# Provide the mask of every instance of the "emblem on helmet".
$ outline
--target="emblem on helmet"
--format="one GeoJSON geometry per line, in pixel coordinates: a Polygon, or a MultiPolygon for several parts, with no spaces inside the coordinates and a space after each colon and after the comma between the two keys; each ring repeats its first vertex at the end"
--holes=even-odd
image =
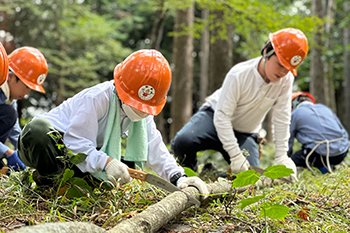
{"type": "Polygon", "coordinates": [[[292,58],[290,62],[292,66],[296,66],[299,65],[302,60],[302,57],[298,55],[297,55],[293,57],[292,58]]]}
{"type": "Polygon", "coordinates": [[[46,77],[46,75],[45,74],[41,74],[37,79],[37,84],[40,85],[45,81],[46,77]]]}
{"type": "Polygon", "coordinates": [[[152,86],[146,85],[143,86],[139,88],[141,89],[138,90],[138,94],[141,99],[144,100],[149,100],[153,98],[155,94],[155,90],[152,86]]]}

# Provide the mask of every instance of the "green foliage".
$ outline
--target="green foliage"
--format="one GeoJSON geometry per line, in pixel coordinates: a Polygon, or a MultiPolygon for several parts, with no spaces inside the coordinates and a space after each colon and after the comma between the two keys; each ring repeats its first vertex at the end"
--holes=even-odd
{"type": "Polygon", "coordinates": [[[196,172],[191,169],[187,167],[183,167],[184,169],[185,174],[189,177],[196,176],[197,176],[196,172]]]}
{"type": "Polygon", "coordinates": [[[76,165],[83,162],[86,159],[87,155],[82,153],[78,153],[77,155],[73,155],[71,152],[71,155],[69,159],[69,160],[71,163],[76,165]]]}
{"type": "Polygon", "coordinates": [[[242,172],[236,175],[236,179],[234,179],[232,183],[232,187],[243,187],[247,185],[252,185],[256,183],[259,179],[260,178],[260,174],[257,173],[253,170],[249,170],[242,172]]]}
{"type": "Polygon", "coordinates": [[[263,175],[272,179],[278,179],[276,178],[286,177],[292,174],[293,172],[293,170],[288,168],[284,165],[276,165],[266,168],[266,172],[263,173],[263,175]]]}
{"type": "Polygon", "coordinates": [[[77,198],[86,197],[95,196],[92,189],[85,180],[82,179],[77,177],[73,177],[70,179],[70,183],[71,187],[70,187],[67,192],[67,196],[71,198],[77,198]]]}
{"type": "MultiPolygon", "coordinates": [[[[284,220],[290,209],[285,206],[277,204],[273,204],[271,201],[265,200],[260,206],[261,209],[260,216],[265,217],[269,217],[273,219],[277,219],[284,220]]],[[[234,188],[239,187],[243,187],[249,185],[253,185],[260,179],[261,179],[260,175],[253,170],[247,170],[236,175],[236,178],[232,182],[232,187],[234,188]]],[[[291,175],[293,172],[293,170],[288,168],[284,165],[275,165],[270,167],[266,168],[266,170],[263,174],[264,176],[269,178],[274,179],[285,177],[291,175]]],[[[266,195],[257,196],[239,201],[241,204],[240,208],[242,209],[247,206],[258,202],[266,197],[266,195]]],[[[225,206],[225,210],[227,209],[225,206]]]]}
{"type": "Polygon", "coordinates": [[[277,204],[270,205],[266,205],[262,207],[262,211],[260,212],[260,216],[263,217],[268,217],[272,219],[278,219],[282,221],[284,221],[285,218],[290,210],[287,206],[278,204],[277,204]]]}
{"type": "Polygon", "coordinates": [[[211,14],[209,22],[205,22],[197,21],[195,29],[195,35],[199,36],[202,29],[204,28],[200,23],[208,23],[211,30],[216,28],[216,34],[210,36],[213,43],[218,38],[223,39],[227,38],[227,29],[228,25],[233,25],[233,33],[238,36],[239,47],[235,48],[236,52],[243,55],[247,58],[251,58],[259,55],[261,47],[268,38],[268,34],[283,28],[290,27],[298,28],[304,32],[307,37],[311,36],[317,26],[322,25],[322,20],[314,17],[311,18],[308,6],[303,5],[299,6],[292,4],[288,1],[274,1],[264,2],[257,0],[238,0],[221,1],[197,0],[200,9],[206,9],[212,12],[220,12],[224,14],[220,20],[216,20],[217,16],[215,14],[211,14]]]}
{"type": "Polygon", "coordinates": [[[65,184],[68,180],[72,178],[74,174],[74,171],[73,171],[69,169],[65,169],[65,170],[62,177],[61,184],[65,184]]]}
{"type": "Polygon", "coordinates": [[[45,56],[48,61],[49,67],[48,76],[46,81],[44,87],[48,93],[57,93],[57,104],[85,88],[113,78],[112,74],[114,67],[133,51],[131,49],[123,47],[122,43],[120,39],[126,36],[120,31],[121,21],[111,20],[111,14],[106,14],[100,15],[89,10],[92,6],[71,1],[59,0],[37,1],[17,0],[8,2],[6,7],[10,31],[19,43],[17,46],[23,46],[28,45],[38,48],[45,56]]]}
{"type": "Polygon", "coordinates": [[[264,195],[262,196],[257,196],[250,198],[243,199],[237,203],[241,203],[241,204],[240,208],[242,209],[247,206],[257,202],[262,199],[266,197],[264,195]]]}

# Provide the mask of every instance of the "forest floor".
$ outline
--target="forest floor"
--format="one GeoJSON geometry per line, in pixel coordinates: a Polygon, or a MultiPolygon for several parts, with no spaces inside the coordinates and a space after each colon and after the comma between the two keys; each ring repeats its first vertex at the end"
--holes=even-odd
{"type": "MultiPolygon", "coordinates": [[[[214,233],[241,232],[350,232],[350,176],[349,157],[348,159],[333,172],[324,175],[305,170],[301,171],[298,176],[299,180],[292,184],[281,184],[273,187],[261,189],[252,187],[243,193],[236,193],[234,190],[204,206],[197,208],[193,206],[184,211],[161,228],[157,233],[177,233],[210,232],[214,233]],[[285,214],[277,212],[272,216],[264,214],[266,210],[277,205],[283,206],[288,210],[285,214]],[[248,203],[244,202],[258,197],[264,197],[258,200],[248,203]]],[[[31,170],[19,172],[12,172],[9,177],[5,176],[0,177],[0,232],[10,232],[15,229],[27,226],[51,222],[71,222],[75,221],[92,223],[108,231],[117,225],[119,221],[133,217],[151,205],[163,199],[168,193],[158,189],[152,185],[134,180],[129,184],[111,191],[102,191],[98,189],[94,189],[92,194],[86,193],[81,197],[70,198],[66,192],[60,193],[52,188],[37,188],[31,178],[31,170]]],[[[216,169],[204,172],[201,166],[202,172],[197,174],[208,183],[214,182],[218,178],[216,169]]],[[[205,155],[200,159],[205,163],[213,163],[223,171],[227,168],[217,156],[212,154],[210,156],[213,160],[209,161],[205,155]]],[[[262,161],[262,167],[269,165],[262,161]]]]}

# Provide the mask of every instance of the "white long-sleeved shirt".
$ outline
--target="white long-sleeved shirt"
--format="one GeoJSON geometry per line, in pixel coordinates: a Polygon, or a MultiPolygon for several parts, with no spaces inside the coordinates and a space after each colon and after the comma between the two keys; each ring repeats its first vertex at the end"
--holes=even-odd
{"type": "MultiPolygon", "coordinates": [[[[56,129],[64,133],[64,142],[74,154],[83,153],[88,156],[84,162],[77,165],[83,172],[95,173],[104,169],[108,155],[102,151],[95,148],[102,148],[107,123],[109,108],[109,103],[114,87],[114,81],[111,80],[84,90],[65,101],[59,106],[44,114],[36,117],[45,118],[51,122],[56,129]]],[[[148,145],[148,152],[147,161],[151,168],[160,176],[169,180],[172,176],[178,172],[184,173],[183,168],[177,165],[176,161],[170,154],[162,140],[161,134],[157,129],[152,115],[146,118],[148,145]]],[[[120,107],[121,134],[127,133],[130,121],[120,107]]]]}
{"type": "Polygon", "coordinates": [[[274,138],[276,157],[286,155],[288,148],[289,128],[291,113],[291,96],[294,77],[290,72],[284,77],[275,82],[266,83],[258,71],[258,65],[262,57],[258,57],[235,65],[227,74],[221,88],[215,91],[212,95],[207,98],[205,105],[210,105],[214,110],[214,122],[219,138],[222,143],[224,148],[231,157],[241,152],[232,128],[240,132],[251,133],[257,133],[266,115],[271,108],[273,111],[272,123],[274,126],[274,138]]]}

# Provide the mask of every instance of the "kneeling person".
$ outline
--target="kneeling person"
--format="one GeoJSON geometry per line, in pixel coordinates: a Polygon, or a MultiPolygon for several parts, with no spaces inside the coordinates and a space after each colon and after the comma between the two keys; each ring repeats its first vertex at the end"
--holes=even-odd
{"type": "Polygon", "coordinates": [[[132,167],[135,163],[142,168],[146,161],[155,172],[161,177],[168,180],[182,188],[190,184],[196,187],[203,195],[208,193],[205,183],[197,177],[186,177],[183,168],[179,166],[169,152],[162,140],[161,134],[156,128],[153,116],[160,113],[166,102],[166,97],[171,81],[171,72],[169,64],[162,54],[155,50],[141,50],[132,54],[114,68],[114,80],[108,81],[86,89],[65,101],[59,106],[49,112],[37,117],[27,124],[21,134],[19,144],[19,156],[26,166],[35,168],[40,175],[48,177],[60,174],[65,167],[63,163],[58,157],[64,155],[66,148],[57,147],[62,137],[65,145],[75,154],[82,153],[87,155],[85,161],[76,165],[75,172],[92,175],[99,180],[108,180],[114,184],[118,182],[122,184],[130,182],[131,178],[127,170],[127,164],[132,167]],[[128,137],[125,154],[121,156],[121,142],[123,137],[128,137]]]}

